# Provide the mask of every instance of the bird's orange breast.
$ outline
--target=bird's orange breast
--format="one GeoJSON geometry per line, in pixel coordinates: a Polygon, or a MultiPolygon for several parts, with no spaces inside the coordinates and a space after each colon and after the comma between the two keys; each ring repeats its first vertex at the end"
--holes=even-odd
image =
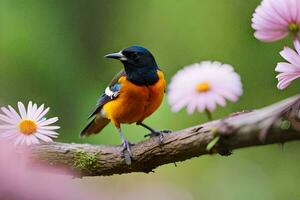
{"type": "Polygon", "coordinates": [[[110,119],[116,126],[120,126],[121,123],[127,123],[142,122],[146,118],[152,114],[160,105],[163,99],[166,84],[163,73],[160,71],[158,71],[159,80],[154,84],[150,86],[138,86],[132,83],[125,78],[127,77],[121,77],[118,82],[121,84],[121,89],[120,89],[118,98],[105,104],[103,107],[104,112],[108,119],[110,119]]]}

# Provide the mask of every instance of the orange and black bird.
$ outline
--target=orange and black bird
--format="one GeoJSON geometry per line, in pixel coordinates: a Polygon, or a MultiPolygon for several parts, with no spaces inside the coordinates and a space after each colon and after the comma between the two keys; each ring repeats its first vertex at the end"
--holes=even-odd
{"type": "Polygon", "coordinates": [[[169,131],[157,131],[143,123],[144,120],[157,110],[163,100],[166,84],[163,73],[159,68],[152,54],[146,48],[139,46],[131,46],[124,49],[119,52],[106,55],[105,58],[117,59],[124,65],[124,69],[122,70],[114,77],[109,85],[101,95],[96,105],[95,109],[92,113],[89,118],[92,118],[91,122],[87,125],[81,133],[81,136],[87,136],[98,133],[108,124],[111,122],[117,129],[122,141],[123,151],[127,150],[131,157],[130,143],[126,139],[121,128],[121,124],[128,124],[135,123],[151,131],[150,136],[162,136],[163,133],[169,131]]]}

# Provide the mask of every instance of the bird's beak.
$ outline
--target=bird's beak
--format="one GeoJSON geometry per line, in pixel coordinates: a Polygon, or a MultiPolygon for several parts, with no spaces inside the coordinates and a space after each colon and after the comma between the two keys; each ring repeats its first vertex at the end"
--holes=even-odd
{"type": "Polygon", "coordinates": [[[108,58],[110,58],[119,60],[124,61],[128,59],[121,53],[123,52],[117,52],[119,53],[114,53],[108,54],[103,57],[108,58]]]}

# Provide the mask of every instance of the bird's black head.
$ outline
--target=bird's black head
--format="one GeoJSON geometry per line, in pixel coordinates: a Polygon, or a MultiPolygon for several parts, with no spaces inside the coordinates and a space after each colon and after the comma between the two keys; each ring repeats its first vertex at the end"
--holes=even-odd
{"type": "Polygon", "coordinates": [[[125,68],[140,68],[149,67],[149,68],[153,67],[157,67],[156,61],[150,51],[143,47],[139,46],[131,46],[129,47],[124,49],[117,53],[114,53],[106,55],[105,57],[108,58],[118,59],[119,60],[124,64],[125,68]]]}
{"type": "Polygon", "coordinates": [[[123,63],[127,76],[132,82],[138,85],[150,85],[156,82],[158,79],[156,71],[158,67],[154,58],[150,51],[143,47],[139,46],[131,46],[129,47],[124,49],[117,53],[114,53],[106,55],[105,57],[119,60],[123,63]]]}

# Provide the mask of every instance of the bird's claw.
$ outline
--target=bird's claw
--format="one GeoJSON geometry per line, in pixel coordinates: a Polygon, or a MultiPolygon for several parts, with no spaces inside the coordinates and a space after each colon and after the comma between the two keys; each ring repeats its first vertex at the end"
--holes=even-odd
{"type": "Polygon", "coordinates": [[[173,132],[170,130],[162,130],[160,131],[154,131],[144,136],[145,137],[150,137],[150,138],[159,136],[159,143],[162,144],[163,144],[164,140],[164,134],[168,134],[173,132]]]}
{"type": "Polygon", "coordinates": [[[130,141],[124,140],[122,143],[122,152],[125,158],[125,160],[126,164],[130,165],[131,163],[131,159],[132,161],[133,155],[131,150],[131,146],[132,146],[134,145],[129,142],[130,141]]]}
{"type": "Polygon", "coordinates": [[[149,138],[159,136],[163,134],[172,133],[172,131],[170,130],[163,130],[159,131],[155,131],[151,132],[148,134],[144,135],[144,137],[151,137],[149,138]]]}

